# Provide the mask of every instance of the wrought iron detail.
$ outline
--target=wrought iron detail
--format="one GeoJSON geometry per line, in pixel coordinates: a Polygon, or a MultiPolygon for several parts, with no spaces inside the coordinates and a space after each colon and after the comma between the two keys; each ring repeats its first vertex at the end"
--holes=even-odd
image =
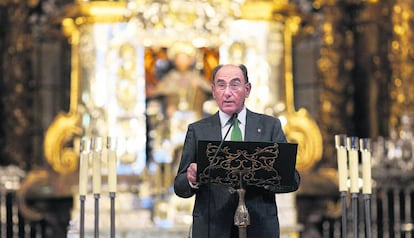
{"type": "Polygon", "coordinates": [[[269,185],[276,186],[280,185],[281,178],[274,166],[279,154],[278,144],[276,144],[262,148],[257,148],[252,152],[245,150],[232,151],[229,146],[224,146],[218,153],[216,157],[215,155],[219,146],[211,144],[207,144],[207,151],[206,151],[209,161],[209,165],[200,173],[200,183],[208,183],[206,182],[228,185],[232,187],[239,187],[241,182],[247,185],[252,185],[264,188],[269,185]],[[225,176],[211,176],[212,169],[225,176]],[[273,176],[266,176],[267,178],[263,179],[263,174],[268,175],[275,175],[273,176]],[[258,177],[259,173],[262,177],[258,177]]]}

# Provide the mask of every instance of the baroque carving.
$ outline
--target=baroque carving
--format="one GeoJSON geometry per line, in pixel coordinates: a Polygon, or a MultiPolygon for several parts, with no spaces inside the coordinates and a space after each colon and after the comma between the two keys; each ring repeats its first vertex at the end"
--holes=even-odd
{"type": "MultiPolygon", "coordinates": [[[[197,25],[186,24],[185,20],[182,25],[173,28],[167,27],[169,23],[166,18],[160,19],[156,18],[157,11],[151,13],[142,11],[132,5],[126,5],[121,2],[88,2],[84,3],[77,3],[65,9],[66,18],[62,19],[63,30],[68,37],[72,47],[72,60],[70,110],[68,114],[59,116],[48,130],[45,141],[45,155],[48,161],[53,164],[54,169],[66,174],[76,168],[77,163],[73,166],[63,166],[64,162],[78,153],[74,151],[70,152],[70,147],[65,147],[65,154],[70,156],[65,159],[61,157],[63,153],[58,148],[68,144],[67,138],[74,138],[82,133],[78,120],[80,111],[87,109],[81,103],[84,98],[81,99],[80,90],[84,87],[82,78],[91,77],[94,69],[87,69],[88,65],[82,64],[91,55],[84,52],[95,52],[98,48],[90,47],[82,32],[88,26],[98,22],[116,22],[129,20],[139,27],[143,27],[144,31],[140,32],[140,44],[162,46],[168,43],[168,38],[153,37],[161,33],[167,33],[172,30],[178,32],[184,29],[189,33],[197,33],[202,29],[197,25]],[[59,138],[61,142],[51,145],[52,138],[59,138]],[[65,131],[55,128],[66,128],[70,130],[65,131]],[[65,134],[59,136],[57,130],[65,134]],[[113,10],[109,13],[109,7],[113,10]]],[[[220,2],[227,10],[214,8],[217,14],[216,21],[214,26],[208,24],[209,19],[204,19],[207,16],[197,16],[197,19],[203,19],[209,28],[198,36],[203,36],[210,34],[206,39],[217,48],[214,38],[216,32],[237,16],[247,19],[260,20],[275,20],[284,24],[283,47],[284,47],[282,69],[284,83],[278,87],[286,87],[285,94],[285,112],[276,114],[286,117],[287,123],[285,129],[288,140],[300,143],[297,166],[299,170],[308,170],[321,158],[322,150],[322,138],[318,126],[303,107],[298,111],[294,110],[291,52],[291,37],[297,31],[300,20],[293,5],[287,3],[263,1],[253,7],[251,0],[244,4],[236,3],[228,5],[224,2],[220,2]],[[262,14],[251,15],[247,9],[252,8],[268,9],[264,11],[258,11],[262,14]]],[[[175,2],[167,3],[168,7],[160,9],[168,11],[169,18],[177,20],[181,16],[188,16],[189,12],[185,9],[177,9],[175,2]]],[[[132,101],[124,96],[132,96],[131,92],[122,92],[117,95],[125,109],[131,108],[130,102],[132,101]]],[[[142,2],[150,8],[157,7],[160,3],[142,2]]],[[[92,133],[107,133],[101,129],[90,132],[92,133]]],[[[186,38],[193,38],[187,34],[186,38]]]]}
{"type": "Polygon", "coordinates": [[[65,174],[73,172],[78,168],[78,158],[79,154],[77,150],[73,150],[78,147],[72,143],[78,142],[75,137],[81,136],[82,130],[79,126],[80,115],[72,113],[64,114],[66,113],[61,113],[57,115],[54,121],[50,126],[45,136],[44,147],[45,156],[47,160],[54,170],[60,173],[65,174]]]}

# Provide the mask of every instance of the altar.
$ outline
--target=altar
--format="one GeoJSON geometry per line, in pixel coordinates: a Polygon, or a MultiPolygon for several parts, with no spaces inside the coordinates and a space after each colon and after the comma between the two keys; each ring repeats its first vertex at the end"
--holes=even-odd
{"type": "MultiPolygon", "coordinates": [[[[194,198],[184,199],[171,195],[162,199],[144,198],[137,193],[125,192],[116,194],[116,211],[115,215],[116,237],[123,238],[127,238],[131,237],[138,238],[164,238],[185,238],[190,237],[192,218],[192,209],[194,198]]],[[[281,194],[277,195],[275,200],[278,205],[279,220],[280,224],[282,238],[291,238],[300,237],[301,225],[297,223],[297,212],[295,194],[281,194]]],[[[102,195],[100,199],[99,224],[99,237],[110,237],[110,217],[109,196],[102,195]]],[[[93,195],[86,196],[85,223],[85,237],[94,237],[95,221],[94,200],[93,195]]],[[[79,232],[79,217],[80,213],[79,200],[79,196],[74,196],[74,205],[71,214],[71,222],[75,223],[75,230],[79,232]]]]}
{"type": "MultiPolygon", "coordinates": [[[[144,235],[161,237],[164,233],[171,237],[188,235],[192,220],[192,199],[177,202],[172,185],[179,161],[187,124],[216,112],[217,108],[211,98],[199,97],[200,91],[194,90],[194,84],[183,84],[185,90],[177,88],[177,83],[169,84],[164,81],[179,75],[199,75],[200,80],[196,85],[207,85],[201,91],[209,91],[212,68],[221,63],[243,64],[256,70],[250,71],[249,80],[257,89],[245,103],[256,111],[281,118],[288,141],[301,144],[297,162],[298,170],[305,170],[321,158],[322,142],[320,131],[305,109],[296,112],[293,100],[292,63],[291,58],[292,38],[300,24],[300,17],[296,14],[295,7],[286,1],[247,1],[243,2],[187,1],[176,0],[167,2],[147,1],[76,1],[65,8],[55,20],[71,47],[71,82],[69,111],[60,113],[51,124],[45,135],[44,151],[46,159],[54,171],[61,174],[75,174],[83,172],[80,156],[85,152],[90,164],[84,175],[79,175],[79,184],[84,185],[85,176],[94,177],[91,187],[73,187],[74,205],[71,214],[72,222],[79,222],[80,205],[79,196],[85,196],[85,231],[88,235],[93,229],[95,212],[94,195],[99,192],[99,228],[105,234],[109,225],[109,205],[108,196],[114,183],[107,177],[115,174],[119,179],[115,196],[116,232],[124,237],[144,235]],[[101,139],[100,144],[82,146],[82,140],[101,139]],[[106,155],[109,146],[116,157],[116,163],[112,164],[106,155]],[[187,66],[182,68],[175,59],[186,56],[187,66]],[[107,146],[107,138],[113,139],[116,144],[107,146]],[[120,181],[126,177],[133,177],[136,181],[120,181]],[[96,169],[94,161],[100,161],[96,169]],[[246,27],[256,31],[245,31],[246,27]],[[95,181],[96,173],[101,177],[95,181]],[[95,184],[99,184],[99,189],[95,190],[95,184]],[[313,143],[304,143],[305,139],[313,143]],[[199,98],[206,99],[200,103],[199,98]]],[[[282,234],[297,235],[300,227],[297,223],[295,194],[277,196],[280,211],[282,234]]]]}
{"type": "MultiPolygon", "coordinates": [[[[188,238],[189,236],[189,229],[183,228],[148,228],[144,229],[141,229],[122,231],[116,233],[116,237],[123,238],[188,238]]],[[[87,231],[85,234],[85,238],[92,238],[95,236],[94,235],[93,231],[87,231]]],[[[107,238],[105,237],[110,237],[108,232],[101,232],[99,237],[107,238]]]]}

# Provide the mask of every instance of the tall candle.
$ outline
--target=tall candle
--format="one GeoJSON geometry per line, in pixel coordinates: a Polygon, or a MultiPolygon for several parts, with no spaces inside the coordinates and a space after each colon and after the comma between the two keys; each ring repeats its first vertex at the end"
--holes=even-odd
{"type": "Polygon", "coordinates": [[[117,186],[117,164],[116,153],[115,149],[116,147],[114,139],[108,136],[107,141],[107,154],[108,174],[108,182],[109,192],[116,192],[117,186]]]}
{"type": "Polygon", "coordinates": [[[91,145],[92,158],[93,170],[93,194],[100,194],[101,190],[101,156],[102,142],[101,138],[92,138],[91,145]]]}
{"type": "Polygon", "coordinates": [[[79,169],[79,195],[85,195],[87,194],[88,174],[88,168],[89,158],[88,160],[89,153],[87,147],[87,142],[84,140],[82,140],[80,146],[80,150],[79,169]]]}
{"type": "Polygon", "coordinates": [[[371,171],[371,146],[370,139],[366,138],[362,138],[364,139],[360,139],[360,147],[362,158],[362,175],[363,185],[362,190],[363,194],[371,194],[372,192],[371,171]]]}
{"type": "Polygon", "coordinates": [[[338,173],[338,178],[339,190],[340,192],[347,191],[348,189],[347,183],[348,175],[347,160],[346,141],[346,135],[342,134],[338,135],[335,135],[335,143],[337,151],[337,155],[338,173]]]}
{"type": "Polygon", "coordinates": [[[348,137],[347,140],[347,146],[349,157],[349,164],[350,184],[350,192],[353,193],[358,193],[359,191],[359,187],[358,183],[359,177],[358,171],[359,173],[358,166],[358,150],[359,146],[358,137],[348,137]]]}

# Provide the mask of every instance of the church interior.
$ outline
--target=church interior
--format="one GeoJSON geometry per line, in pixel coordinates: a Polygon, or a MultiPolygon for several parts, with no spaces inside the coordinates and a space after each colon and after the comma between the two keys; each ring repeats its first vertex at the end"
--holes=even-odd
{"type": "Polygon", "coordinates": [[[193,198],[183,199],[175,195],[172,186],[188,124],[218,111],[210,91],[211,72],[217,64],[231,63],[247,65],[253,91],[245,103],[248,109],[280,118],[289,143],[298,143],[296,166],[301,176],[301,185],[296,192],[276,195],[282,237],[324,238],[345,237],[374,237],[407,238],[414,237],[414,128],[414,4],[407,0],[114,0],[0,0],[0,237],[8,238],[70,237],[69,232],[82,230],[82,237],[188,238],[191,230],[193,198]],[[356,165],[357,171],[349,169],[350,181],[341,179],[340,151],[350,157],[349,166],[356,165]],[[369,152],[369,178],[362,181],[365,153],[362,147],[369,152]],[[356,141],[356,148],[338,139],[356,141]],[[99,161],[99,172],[95,170],[95,161],[99,161]],[[350,162],[356,151],[356,162],[350,162]]]}

